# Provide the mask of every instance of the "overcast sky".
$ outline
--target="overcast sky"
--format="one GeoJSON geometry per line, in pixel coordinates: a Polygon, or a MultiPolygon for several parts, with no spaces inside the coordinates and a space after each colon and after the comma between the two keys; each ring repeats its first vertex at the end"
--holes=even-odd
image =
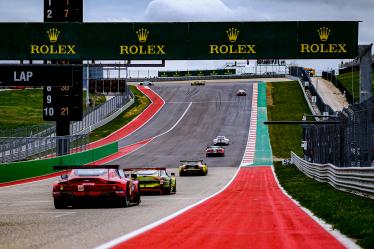
{"type": "MultiPolygon", "coordinates": [[[[359,26],[359,44],[369,44],[374,42],[374,0],[84,0],[84,21],[92,22],[163,21],[302,21],[309,20],[313,21],[324,20],[355,21],[362,21],[359,26]]],[[[0,0],[0,22],[43,22],[43,0],[0,0]]],[[[167,62],[168,68],[188,69],[198,68],[200,64],[203,69],[223,66],[225,62],[192,62],[184,61],[176,62],[167,62]]],[[[306,60],[294,62],[302,65],[315,67],[321,70],[330,67],[336,68],[339,62],[335,60],[306,60]]]]}

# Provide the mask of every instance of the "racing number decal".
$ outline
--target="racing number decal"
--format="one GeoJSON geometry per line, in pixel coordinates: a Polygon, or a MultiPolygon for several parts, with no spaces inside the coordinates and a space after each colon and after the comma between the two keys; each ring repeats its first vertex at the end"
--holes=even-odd
{"type": "Polygon", "coordinates": [[[84,191],[84,185],[78,185],[77,188],[78,186],[78,191],[84,191]]]}

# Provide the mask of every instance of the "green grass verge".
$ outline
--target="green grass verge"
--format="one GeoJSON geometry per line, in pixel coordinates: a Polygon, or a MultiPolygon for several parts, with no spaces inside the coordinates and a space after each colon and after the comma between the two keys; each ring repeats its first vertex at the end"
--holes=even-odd
{"type": "MultiPolygon", "coordinates": [[[[18,90],[0,91],[0,130],[13,129],[24,127],[29,127],[37,125],[42,125],[48,123],[43,120],[43,115],[42,111],[43,103],[43,93],[42,89],[26,89],[24,90],[18,90]]],[[[90,98],[95,101],[95,105],[99,105],[105,102],[105,96],[101,95],[91,95],[90,98]]],[[[84,104],[86,92],[84,90],[83,94],[84,104]]],[[[85,104],[84,107],[85,110],[85,104]]]]}
{"type": "MultiPolygon", "coordinates": [[[[342,74],[337,77],[340,81],[346,88],[354,97],[357,100],[359,100],[359,81],[360,77],[359,75],[359,71],[354,71],[353,73],[351,72],[346,73],[342,74]],[[353,79],[353,84],[352,81],[352,77],[353,79]]],[[[374,73],[372,76],[372,82],[374,82],[374,73]]],[[[372,93],[374,89],[374,85],[372,85],[372,93]]]]}
{"type": "Polygon", "coordinates": [[[20,90],[0,91],[0,129],[13,129],[18,128],[22,126],[40,125],[44,123],[42,116],[43,97],[43,93],[41,89],[26,89],[24,90],[20,90]]]}
{"type": "MultiPolygon", "coordinates": [[[[306,102],[302,91],[297,81],[293,81],[291,82],[277,82],[267,83],[267,94],[268,116],[269,121],[281,120],[296,121],[300,121],[302,118],[304,113],[311,113],[306,102]]],[[[302,129],[301,125],[269,125],[269,131],[271,142],[273,155],[277,158],[289,158],[291,150],[301,156],[303,152],[301,147],[302,129]]]]}
{"type": "Polygon", "coordinates": [[[120,115],[115,119],[109,123],[97,129],[90,133],[90,142],[96,141],[105,137],[124,126],[136,117],[142,112],[146,109],[151,102],[147,97],[134,86],[130,86],[131,90],[135,96],[135,101],[133,105],[127,110],[120,115]]]}
{"type": "MultiPolygon", "coordinates": [[[[280,162],[275,162],[274,166],[276,174],[283,188],[295,199],[303,206],[310,210],[317,216],[325,221],[348,236],[356,240],[358,244],[364,248],[374,248],[374,200],[369,199],[336,190],[327,183],[321,183],[306,176],[293,165],[289,166],[282,166],[280,162]]],[[[299,120],[304,112],[309,112],[299,86],[296,82],[267,83],[267,99],[269,120],[299,120]]],[[[289,157],[289,151],[292,150],[298,153],[302,153],[300,146],[301,134],[301,126],[269,125],[271,143],[273,151],[277,157],[289,157]]]]}
{"type": "Polygon", "coordinates": [[[306,176],[294,166],[283,166],[278,161],[275,165],[275,171],[280,183],[287,192],[303,206],[312,211],[315,215],[324,220],[335,228],[339,230],[344,234],[356,240],[359,245],[364,248],[374,248],[374,200],[339,191],[335,189],[327,183],[321,183],[306,176]]]}

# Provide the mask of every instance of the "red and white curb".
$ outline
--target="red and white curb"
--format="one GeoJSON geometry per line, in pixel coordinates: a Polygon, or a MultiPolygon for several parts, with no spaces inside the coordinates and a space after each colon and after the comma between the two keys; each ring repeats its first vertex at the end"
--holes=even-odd
{"type": "Polygon", "coordinates": [[[154,103],[150,97],[143,91],[142,92],[142,88],[145,89],[152,91],[156,96],[158,96],[162,103],[159,109],[154,113],[153,113],[151,117],[143,123],[137,128],[132,131],[128,134],[124,136],[119,138],[114,141],[106,143],[107,144],[123,139],[131,135],[148,123],[149,121],[153,119],[153,117],[157,115],[162,108],[163,108],[165,104],[165,100],[158,94],[150,88],[147,86],[136,86],[136,88],[144,94],[150,101],[151,102],[145,110],[144,110],[130,122],[118,130],[115,131],[103,138],[93,142],[88,145],[92,147],[91,149],[99,147],[104,145],[100,145],[101,142],[108,139],[110,137],[114,136],[123,130],[127,129],[130,126],[136,121],[140,118],[142,117],[143,113],[144,113],[149,110],[147,109],[153,108],[152,106],[154,103]]]}
{"type": "Polygon", "coordinates": [[[252,164],[253,164],[255,155],[256,143],[257,122],[257,117],[258,109],[257,105],[258,99],[258,83],[254,83],[256,84],[253,84],[252,107],[250,123],[250,127],[248,135],[247,143],[243,158],[241,164],[241,166],[248,166],[252,164]]]}

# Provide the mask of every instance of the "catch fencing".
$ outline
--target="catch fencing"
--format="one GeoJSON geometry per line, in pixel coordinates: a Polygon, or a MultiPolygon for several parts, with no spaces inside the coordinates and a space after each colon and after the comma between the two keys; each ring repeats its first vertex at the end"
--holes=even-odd
{"type": "Polygon", "coordinates": [[[330,72],[322,72],[322,78],[331,82],[335,85],[346,98],[348,103],[351,104],[352,104],[356,101],[355,100],[349,90],[346,89],[346,88],[341,82],[335,75],[334,73],[330,72]]]}
{"type": "Polygon", "coordinates": [[[374,139],[373,134],[373,106],[374,97],[362,103],[351,105],[340,112],[334,112],[323,100],[310,82],[309,76],[301,67],[291,67],[290,74],[299,78],[304,84],[305,89],[307,89],[314,98],[315,102],[321,113],[325,114],[322,120],[331,121],[336,121],[336,124],[313,124],[303,125],[303,135],[304,159],[309,162],[323,164],[330,163],[339,167],[368,167],[373,166],[374,139]]]}
{"type": "Polygon", "coordinates": [[[0,138],[0,163],[12,162],[17,161],[28,159],[28,160],[47,156],[54,155],[56,151],[56,145],[61,142],[65,143],[70,153],[73,153],[85,151],[89,142],[89,135],[73,135],[71,136],[63,136],[55,137],[57,136],[43,137],[10,137],[0,138]]]}
{"type": "Polygon", "coordinates": [[[296,165],[298,169],[308,176],[317,180],[321,182],[327,182],[335,188],[340,190],[349,192],[370,198],[374,198],[374,167],[337,167],[331,164],[321,164],[311,163],[300,158],[295,153],[291,152],[291,162],[296,165]]]}
{"type": "Polygon", "coordinates": [[[130,95],[121,95],[115,96],[101,105],[94,108],[87,112],[84,116],[82,121],[72,122],[70,126],[70,134],[87,134],[93,130],[111,121],[119,115],[112,115],[119,111],[117,110],[122,110],[121,112],[129,107],[134,101],[134,96],[130,90],[130,95]],[[107,122],[102,122],[105,120],[107,122]]]}
{"type": "Polygon", "coordinates": [[[320,124],[304,125],[304,143],[306,148],[304,148],[304,158],[310,162],[321,163],[331,163],[337,166],[346,167],[366,167],[373,166],[374,139],[373,136],[373,98],[362,103],[350,106],[337,113],[336,117],[331,116],[324,119],[339,122],[336,124],[320,124]]]}
{"type": "Polygon", "coordinates": [[[324,102],[322,98],[317,91],[311,81],[311,79],[308,73],[301,67],[292,66],[294,67],[289,67],[289,74],[292,76],[297,77],[300,79],[307,94],[311,96],[311,100],[318,108],[321,114],[328,115],[335,115],[335,111],[328,105],[324,102]]]}

